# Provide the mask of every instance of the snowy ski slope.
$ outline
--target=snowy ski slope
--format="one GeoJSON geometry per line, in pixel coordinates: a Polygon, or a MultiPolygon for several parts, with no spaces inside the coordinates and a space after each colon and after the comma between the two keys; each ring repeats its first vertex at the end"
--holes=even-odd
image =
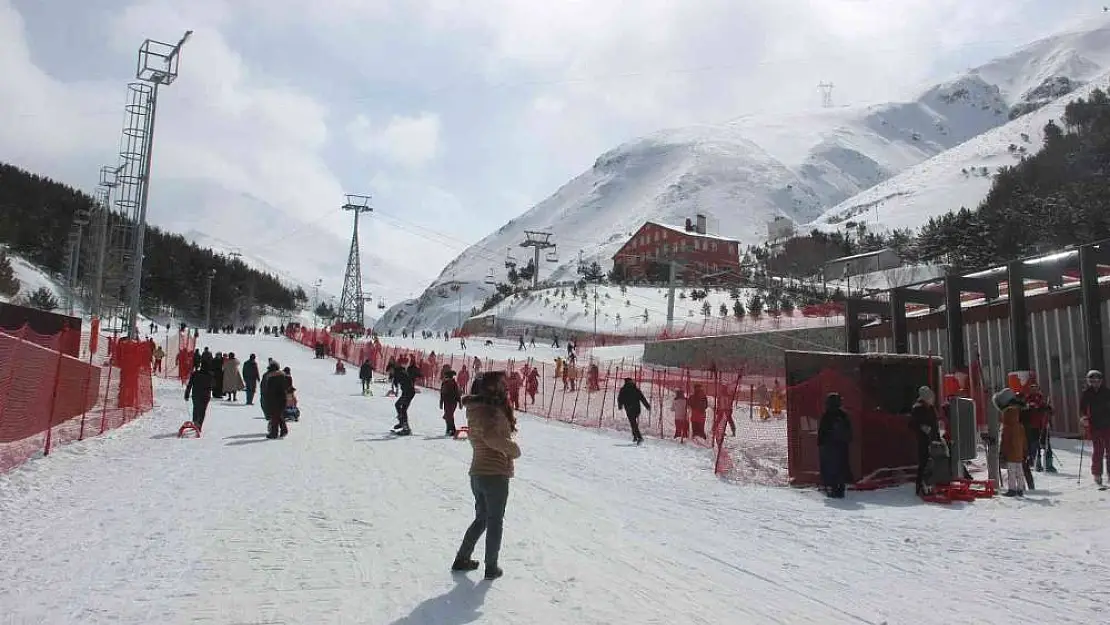
{"type": "Polygon", "coordinates": [[[1043,489],[1020,500],[998,499],[948,507],[919,504],[909,488],[849,495],[844,502],[827,501],[814,491],[729,485],[714,478],[704,452],[652,440],[639,449],[620,437],[522,417],[519,441],[524,451],[511,491],[502,561],[507,576],[491,584],[446,571],[473,508],[466,477],[468,444],[441,438],[434,396],[418,394],[412,410],[415,436],[397,440],[384,434],[393,421],[389,399],[360,397],[356,376],[330,376],[331,361],[313,361],[308,351],[280,339],[213,336],[200,341],[213,349],[271,356],[292,367],[304,415],[286,440],[265,441],[258,408],[213,403],[202,440],[178,440],[173,434],[186,412],[178,384],[160,383],[154,413],[103,437],[65,447],[0,478],[0,600],[5,622],[136,625],[189,623],[386,624],[390,625],[688,623],[914,623],[1092,624],[1105,621],[1109,500],[1090,486],[1075,487],[1076,455],[1063,451],[1060,476],[1041,478],[1043,489]]]}

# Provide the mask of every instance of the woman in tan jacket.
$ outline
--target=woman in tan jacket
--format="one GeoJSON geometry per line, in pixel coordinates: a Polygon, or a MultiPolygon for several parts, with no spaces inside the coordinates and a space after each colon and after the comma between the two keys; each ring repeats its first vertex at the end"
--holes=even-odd
{"type": "Polygon", "coordinates": [[[502,571],[497,565],[503,530],[503,522],[508,496],[510,479],[514,474],[514,460],[520,456],[520,447],[511,439],[516,429],[516,420],[508,398],[505,372],[487,372],[477,380],[478,394],[465,397],[461,401],[465,408],[469,430],[468,435],[473,452],[470,474],[471,487],[475,500],[475,519],[466,531],[452,567],[452,572],[477,570],[479,563],[470,558],[481,534],[486,533],[485,558],[485,579],[492,580],[501,577],[502,571]]]}

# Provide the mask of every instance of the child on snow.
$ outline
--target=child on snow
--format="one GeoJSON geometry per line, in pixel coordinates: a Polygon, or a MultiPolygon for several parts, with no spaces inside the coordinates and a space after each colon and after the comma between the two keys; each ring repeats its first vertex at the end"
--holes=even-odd
{"type": "Polygon", "coordinates": [[[1025,485],[1024,463],[1028,451],[1025,430],[1021,422],[1022,402],[1011,389],[1007,388],[995,394],[992,400],[1001,412],[1002,430],[1000,451],[1007,470],[1007,491],[1002,495],[1008,497],[1020,497],[1024,495],[1025,485]]]}
{"type": "Polygon", "coordinates": [[[684,441],[689,435],[689,423],[687,401],[684,392],[679,389],[676,393],[675,397],[672,403],[672,408],[674,412],[675,426],[675,431],[674,438],[678,438],[684,441]]]}
{"type": "Polygon", "coordinates": [[[708,411],[708,399],[703,386],[700,384],[695,384],[691,395],[687,403],[690,415],[689,419],[692,438],[696,438],[707,439],[705,428],[707,409],[708,411]]]}

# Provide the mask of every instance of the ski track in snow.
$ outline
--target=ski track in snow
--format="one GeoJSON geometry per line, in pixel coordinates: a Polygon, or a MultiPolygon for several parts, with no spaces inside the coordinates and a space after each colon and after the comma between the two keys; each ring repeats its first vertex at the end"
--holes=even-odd
{"type": "Polygon", "coordinates": [[[714,478],[706,452],[654,440],[637,449],[621,436],[523,417],[519,439],[524,452],[511,490],[502,560],[507,575],[493,584],[446,571],[473,509],[468,483],[469,444],[442,438],[434,393],[418,394],[413,407],[414,436],[392,438],[393,408],[379,385],[373,398],[360,397],[357,376],[333,376],[331,360],[315,361],[308,350],[280,339],[210,336],[200,341],[213,349],[272,356],[292,368],[304,416],[284,441],[266,441],[259,408],[213,402],[202,440],[177,440],[175,431],[187,414],[179,384],[159,381],[155,412],[103,437],[63,447],[0,478],[0,621],[7,623],[373,623],[411,625],[482,623],[707,623],[1106,623],[1108,495],[1075,485],[1076,454],[1062,451],[1060,476],[1037,476],[1044,488],[1021,501],[1000,499],[948,506],[921,505],[910,488],[851,494],[842,502],[828,502],[815,491],[732,485],[714,478]]]}

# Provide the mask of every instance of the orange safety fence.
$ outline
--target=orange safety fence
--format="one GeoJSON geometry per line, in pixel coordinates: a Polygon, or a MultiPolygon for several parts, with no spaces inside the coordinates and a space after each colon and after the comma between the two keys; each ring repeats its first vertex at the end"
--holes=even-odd
{"type": "Polygon", "coordinates": [[[416,362],[424,376],[419,386],[438,391],[442,367],[447,366],[456,371],[461,390],[466,393],[477,372],[499,370],[517,374],[518,378],[510,378],[511,392],[524,412],[578,426],[630,432],[631,426],[623,411],[617,409],[617,396],[626,378],[632,378],[653,408],[638,419],[642,435],[706,449],[716,474],[753,483],[781,485],[787,483],[787,436],[785,414],[785,391],[776,372],[719,371],[661,367],[622,361],[590,362],[581,360],[574,366],[566,366],[565,362],[528,358],[501,361],[422,352],[334,334],[324,330],[301,328],[292,330],[288,338],[314,349],[320,344],[328,358],[340,359],[357,368],[367,358],[380,376],[391,359],[400,363],[416,362]],[[688,423],[684,426],[675,419],[677,390],[689,398],[699,389],[698,400],[687,399],[688,423]]]}
{"type": "Polygon", "coordinates": [[[8,471],[40,453],[47,455],[58,445],[98,435],[131,421],[153,407],[149,343],[123,340],[93,340],[75,330],[66,330],[54,335],[40,335],[25,326],[13,333],[0,332],[0,473],[8,471]],[[77,358],[67,352],[80,345],[77,358]]]}

